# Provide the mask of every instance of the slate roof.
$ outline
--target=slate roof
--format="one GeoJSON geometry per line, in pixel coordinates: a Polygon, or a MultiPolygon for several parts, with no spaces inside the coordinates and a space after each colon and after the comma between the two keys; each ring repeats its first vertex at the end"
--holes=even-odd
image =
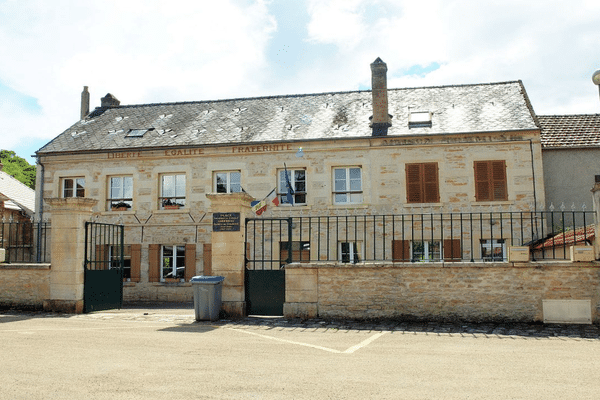
{"type": "MultiPolygon", "coordinates": [[[[373,135],[368,121],[372,113],[372,93],[368,91],[359,91],[190,102],[116,106],[96,108],[89,116],[75,124],[39,150],[38,155],[61,152],[196,146],[279,141],[366,137],[373,135]],[[152,129],[140,137],[127,137],[131,129],[152,129]]],[[[509,131],[539,129],[525,89],[520,81],[497,83],[397,89],[388,89],[389,112],[393,117],[387,136],[509,131]],[[433,114],[431,127],[408,128],[409,111],[429,111],[433,114]]]]}
{"type": "Polygon", "coordinates": [[[542,146],[545,148],[579,148],[600,147],[600,114],[588,114],[586,115],[558,115],[538,116],[539,122],[541,126],[541,134],[542,146]]]}
{"type": "MultiPolygon", "coordinates": [[[[35,191],[5,172],[0,171],[0,200],[4,201],[8,200],[23,209],[26,213],[32,215],[35,211],[35,191]]],[[[8,201],[7,208],[13,208],[8,201]]]]}

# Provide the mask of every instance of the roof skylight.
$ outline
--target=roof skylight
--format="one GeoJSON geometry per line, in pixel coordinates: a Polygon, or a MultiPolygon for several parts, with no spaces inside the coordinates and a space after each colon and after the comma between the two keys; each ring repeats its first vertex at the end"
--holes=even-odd
{"type": "Polygon", "coordinates": [[[428,111],[416,111],[409,113],[409,119],[408,123],[410,128],[427,127],[432,127],[432,113],[428,111]]]}
{"type": "Polygon", "coordinates": [[[145,133],[153,129],[130,129],[126,136],[127,137],[143,137],[145,133]]]}

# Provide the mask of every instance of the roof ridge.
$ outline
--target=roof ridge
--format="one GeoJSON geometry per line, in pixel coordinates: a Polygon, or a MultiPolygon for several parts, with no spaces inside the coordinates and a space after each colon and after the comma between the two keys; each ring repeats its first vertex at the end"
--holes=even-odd
{"type": "MultiPolygon", "coordinates": [[[[196,104],[215,103],[237,101],[243,101],[292,98],[299,97],[304,97],[345,94],[372,92],[371,88],[363,90],[340,91],[332,92],[308,93],[298,94],[278,95],[251,97],[243,97],[209,100],[203,100],[176,102],[150,103],[131,104],[107,107],[96,107],[95,111],[99,110],[129,108],[155,106],[196,104]]],[[[413,90],[426,89],[456,88],[463,87],[486,86],[513,84],[519,84],[522,81],[517,80],[513,81],[509,81],[482,83],[464,84],[457,84],[430,86],[409,87],[397,88],[391,88],[387,91],[413,90]]]]}

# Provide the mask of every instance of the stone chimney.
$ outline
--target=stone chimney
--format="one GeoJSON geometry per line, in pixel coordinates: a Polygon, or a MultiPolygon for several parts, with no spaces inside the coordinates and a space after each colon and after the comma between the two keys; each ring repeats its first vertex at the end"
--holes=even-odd
{"type": "Polygon", "coordinates": [[[371,64],[372,78],[372,95],[373,115],[369,126],[372,128],[372,136],[386,136],[388,129],[391,125],[391,120],[392,116],[388,114],[387,80],[387,65],[379,57],[371,64]]]}
{"type": "Polygon", "coordinates": [[[101,98],[101,107],[108,107],[108,108],[112,107],[116,107],[120,105],[120,101],[115,97],[112,94],[108,93],[105,97],[101,98]]]}
{"type": "Polygon", "coordinates": [[[83,120],[89,113],[90,105],[90,94],[88,91],[88,86],[84,86],[84,88],[81,94],[81,118],[79,119],[83,120]]]}

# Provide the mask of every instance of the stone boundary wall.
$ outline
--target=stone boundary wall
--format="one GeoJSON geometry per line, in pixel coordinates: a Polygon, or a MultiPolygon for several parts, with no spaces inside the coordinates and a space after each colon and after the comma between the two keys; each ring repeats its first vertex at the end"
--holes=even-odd
{"type": "Polygon", "coordinates": [[[44,301],[50,298],[50,264],[0,264],[0,307],[32,308],[37,309],[42,309],[44,301]]]}
{"type": "Polygon", "coordinates": [[[362,319],[381,318],[439,319],[454,319],[490,321],[543,321],[542,300],[552,299],[591,300],[592,322],[596,324],[600,323],[600,262],[575,263],[565,262],[547,262],[543,263],[428,263],[406,264],[379,263],[369,264],[303,264],[297,263],[286,266],[286,302],[283,310],[286,317],[309,318],[313,317],[362,319]]]}
{"type": "Polygon", "coordinates": [[[166,283],[152,282],[148,283],[132,282],[124,282],[123,293],[123,298],[124,302],[136,302],[140,301],[157,302],[189,302],[193,301],[193,290],[191,282],[171,283],[166,283]]]}

